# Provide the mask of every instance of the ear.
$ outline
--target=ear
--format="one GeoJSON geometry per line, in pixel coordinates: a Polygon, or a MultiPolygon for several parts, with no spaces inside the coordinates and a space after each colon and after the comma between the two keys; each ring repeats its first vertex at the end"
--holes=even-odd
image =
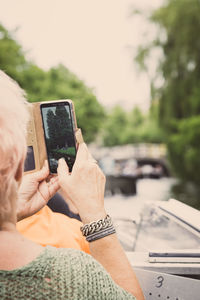
{"type": "Polygon", "coordinates": [[[15,180],[18,182],[20,182],[22,177],[23,171],[24,161],[22,158],[18,166],[17,170],[15,174],[15,180]]]}

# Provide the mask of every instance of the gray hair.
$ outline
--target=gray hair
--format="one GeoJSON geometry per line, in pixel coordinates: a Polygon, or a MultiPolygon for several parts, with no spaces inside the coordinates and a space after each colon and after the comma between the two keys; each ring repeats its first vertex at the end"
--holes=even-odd
{"type": "Polygon", "coordinates": [[[11,205],[11,198],[14,196],[12,195],[17,193],[17,184],[15,179],[16,173],[19,167],[20,163],[24,161],[26,150],[26,132],[27,124],[29,116],[28,111],[28,104],[25,98],[25,93],[14,80],[7,76],[4,72],[0,70],[0,224],[2,219],[6,219],[6,214],[10,215],[11,205]]]}

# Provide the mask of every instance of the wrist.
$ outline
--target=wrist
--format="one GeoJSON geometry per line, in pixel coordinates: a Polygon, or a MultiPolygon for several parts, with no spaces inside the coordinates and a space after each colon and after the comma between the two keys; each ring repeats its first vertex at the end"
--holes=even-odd
{"type": "Polygon", "coordinates": [[[85,236],[87,241],[90,242],[97,241],[95,240],[101,239],[109,235],[111,235],[115,233],[116,232],[111,218],[109,215],[106,215],[106,217],[98,220],[97,221],[93,221],[89,223],[83,225],[80,229],[83,235],[84,236],[85,236]]]}
{"type": "Polygon", "coordinates": [[[102,209],[102,210],[91,212],[87,212],[83,213],[79,212],[79,214],[81,218],[81,220],[83,224],[87,224],[98,220],[101,219],[105,218],[107,214],[106,213],[105,209],[102,209]]]}

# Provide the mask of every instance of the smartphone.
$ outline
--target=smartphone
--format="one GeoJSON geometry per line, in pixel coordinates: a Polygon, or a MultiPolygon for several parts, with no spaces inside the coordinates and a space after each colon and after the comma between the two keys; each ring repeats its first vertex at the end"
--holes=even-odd
{"type": "Polygon", "coordinates": [[[69,172],[71,172],[75,161],[77,150],[77,146],[75,136],[75,132],[77,128],[74,106],[72,101],[68,100],[60,100],[56,101],[44,102],[40,104],[40,109],[42,118],[46,148],[48,161],[49,165],[50,173],[54,174],[57,173],[58,161],[60,158],[64,158],[69,168],[69,172]]]}

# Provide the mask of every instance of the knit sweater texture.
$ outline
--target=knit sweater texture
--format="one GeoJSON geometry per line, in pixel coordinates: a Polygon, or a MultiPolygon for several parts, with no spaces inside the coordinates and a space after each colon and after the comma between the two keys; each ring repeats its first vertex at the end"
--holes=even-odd
{"type": "Polygon", "coordinates": [[[4,300],[27,299],[42,300],[50,299],[61,300],[59,299],[86,300],[135,300],[137,299],[117,285],[103,267],[94,259],[89,255],[76,249],[59,249],[49,246],[44,248],[43,252],[32,262],[20,268],[10,271],[0,270],[0,299],[4,300]]]}

